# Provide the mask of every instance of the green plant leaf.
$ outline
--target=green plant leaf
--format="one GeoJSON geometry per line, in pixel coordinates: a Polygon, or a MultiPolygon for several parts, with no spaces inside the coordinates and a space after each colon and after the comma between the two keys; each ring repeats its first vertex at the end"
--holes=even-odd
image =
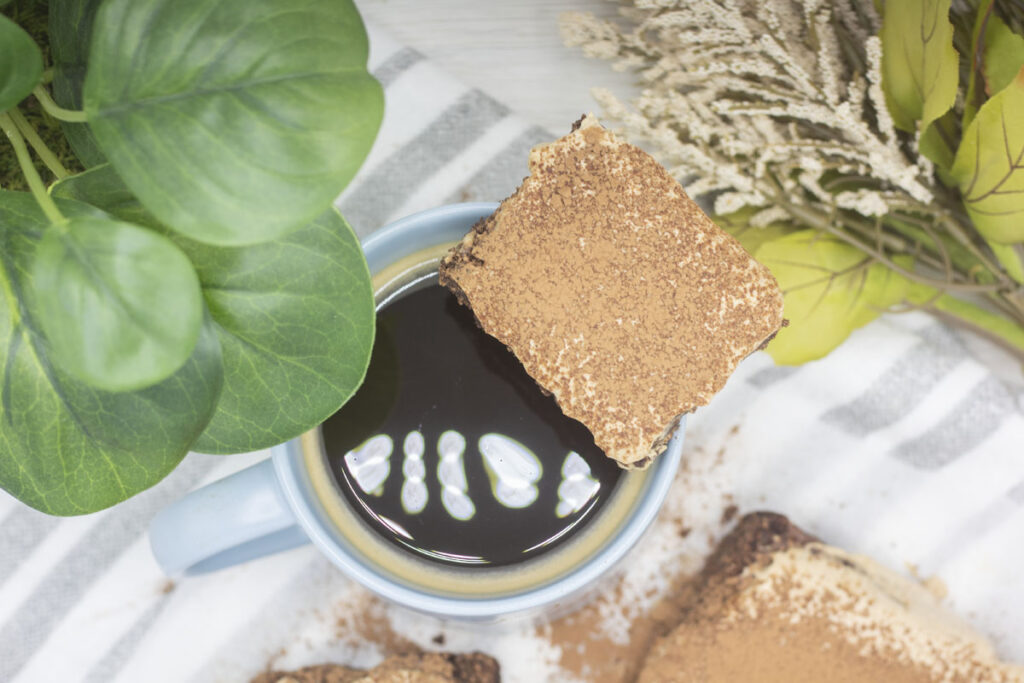
{"type": "Polygon", "coordinates": [[[971,47],[971,63],[964,109],[963,126],[967,127],[981,106],[987,98],[1005,88],[1024,65],[1024,37],[1017,34],[993,11],[994,0],[987,0],[978,7],[971,47]]]}
{"type": "Polygon", "coordinates": [[[857,248],[808,228],[763,244],[756,252],[756,258],[770,269],[782,288],[785,300],[785,313],[790,325],[780,331],[766,350],[778,364],[799,364],[825,356],[857,329],[874,319],[883,311],[904,299],[908,290],[908,281],[883,265],[874,262],[857,248]]]}
{"type": "Polygon", "coordinates": [[[167,238],[150,230],[108,218],[79,217],[48,228],[37,247],[31,274],[36,292],[36,319],[50,343],[50,352],[60,366],[91,385],[110,391],[129,391],[149,386],[172,375],[191,356],[198,337],[203,316],[203,304],[195,271],[185,254],[167,238]]]}
{"type": "Polygon", "coordinates": [[[51,186],[50,191],[52,196],[84,203],[102,209],[105,213],[131,223],[157,229],[164,233],[172,232],[157,222],[150,212],[146,211],[109,164],[105,163],[58,181],[51,186]]]}
{"type": "Polygon", "coordinates": [[[779,223],[772,223],[759,227],[750,226],[749,220],[758,211],[755,209],[745,208],[731,214],[716,216],[712,217],[715,223],[738,240],[748,253],[752,255],[756,253],[762,244],[769,242],[796,231],[798,229],[793,226],[779,223]]]}
{"type": "MultiPolygon", "coordinates": [[[[369,274],[356,236],[333,207],[310,224],[273,242],[247,247],[221,247],[205,245],[167,231],[193,261],[223,349],[226,384],[216,415],[193,449],[205,452],[223,453],[255,450],[283,442],[319,424],[349,399],[364,377],[373,343],[375,315],[369,274]]],[[[86,200],[126,220],[156,226],[109,166],[101,166],[56,184],[53,194],[86,200]]]]}
{"type": "MultiPolygon", "coordinates": [[[[98,390],[64,372],[51,358],[50,344],[35,320],[35,287],[30,275],[36,244],[50,224],[30,194],[0,191],[0,331],[0,343],[6,351],[0,393],[0,486],[28,505],[51,514],[68,515],[93,512],[115,504],[155,484],[178,464],[209,420],[217,403],[222,381],[220,350],[212,324],[205,324],[191,357],[172,377],[141,391],[114,393],[98,390]]],[[[100,211],[79,203],[57,199],[61,211],[70,218],[103,217],[100,211]]]]}
{"type": "Polygon", "coordinates": [[[949,19],[950,0],[901,0],[885,3],[881,34],[883,50],[882,67],[882,83],[888,107],[896,127],[913,133],[916,129],[915,121],[920,121],[922,131],[952,107],[956,98],[959,76],[957,53],[953,47],[953,27],[949,19]]]}
{"type": "Polygon", "coordinates": [[[966,55],[968,80],[964,103],[964,109],[962,121],[962,129],[966,130],[985,98],[983,88],[978,87],[979,80],[983,78],[981,71],[984,62],[983,55],[984,39],[989,20],[993,15],[994,0],[982,0],[977,7],[970,42],[970,53],[966,55]]]}
{"type": "MultiPolygon", "coordinates": [[[[83,107],[82,90],[86,72],[88,53],[94,19],[101,0],[50,0],[48,29],[50,37],[50,51],[53,62],[54,76],[51,86],[53,98],[60,106],[78,111],[83,107]]],[[[85,166],[89,167],[104,163],[106,159],[87,124],[62,121],[61,126],[76,155],[85,166]]]]}
{"type": "Polygon", "coordinates": [[[983,70],[986,94],[990,96],[1000,91],[1010,84],[1024,65],[1024,37],[1015,33],[997,16],[993,15],[990,19],[985,38],[985,49],[983,55],[983,70]]]}
{"type": "Polygon", "coordinates": [[[935,121],[924,130],[918,143],[920,153],[936,164],[940,177],[945,184],[950,185],[955,184],[948,172],[954,160],[954,150],[956,131],[956,122],[955,113],[951,110],[935,121]]]}
{"type": "Polygon", "coordinates": [[[1014,80],[981,107],[964,134],[951,173],[959,185],[967,211],[978,230],[989,240],[1001,243],[1024,242],[1024,67],[1014,80]]]}
{"type": "Polygon", "coordinates": [[[84,89],[85,111],[101,148],[130,189],[160,222],[197,241],[225,245],[255,244],[309,224],[324,213],[357,170],[372,144],[384,110],[381,86],[366,72],[367,40],[363,24],[351,0],[252,0],[246,3],[217,0],[105,0],[97,13],[84,89]]]}
{"type": "Polygon", "coordinates": [[[935,289],[914,284],[908,299],[913,303],[920,305],[977,333],[1009,350],[1019,353],[1024,352],[1024,327],[1014,320],[971,302],[946,294],[938,295],[935,289]]]}
{"type": "Polygon", "coordinates": [[[6,16],[0,15],[0,112],[14,107],[32,92],[41,80],[43,68],[42,55],[40,49],[26,32],[6,16]]]}
{"type": "Polygon", "coordinates": [[[218,453],[241,452],[267,447],[299,435],[323,421],[344,404],[361,384],[368,365],[374,337],[375,312],[369,274],[357,237],[333,206],[312,223],[271,243],[241,248],[223,248],[180,242],[195,264],[223,346],[226,377],[225,393],[209,426],[193,447],[198,451],[218,453]]]}

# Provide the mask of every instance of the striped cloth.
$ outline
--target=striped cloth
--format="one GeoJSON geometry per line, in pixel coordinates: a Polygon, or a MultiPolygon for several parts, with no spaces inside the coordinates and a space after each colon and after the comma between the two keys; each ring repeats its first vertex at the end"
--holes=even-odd
{"type": "MultiPolygon", "coordinates": [[[[958,334],[922,313],[885,317],[859,331],[827,359],[797,368],[775,367],[763,353],[749,358],[715,401],[690,419],[686,457],[724,448],[729,490],[740,510],[764,508],[785,512],[811,532],[901,570],[912,563],[922,575],[939,575],[949,588],[951,606],[994,639],[1002,655],[1024,661],[1024,400],[970,354],[958,334]]],[[[281,663],[297,666],[333,658],[371,664],[376,652],[371,644],[339,644],[335,615],[328,609],[354,587],[310,546],[214,574],[170,583],[161,574],[150,553],[144,530],[155,512],[184,493],[266,457],[264,452],[226,458],[193,454],[163,483],[111,510],[84,517],[63,519],[37,514],[0,491],[0,683],[240,681],[261,670],[280,648],[289,648],[281,663]]],[[[361,236],[404,214],[450,202],[502,199],[525,175],[528,149],[554,136],[517,118],[495,100],[448,77],[416,53],[371,30],[371,69],[386,87],[387,107],[381,134],[356,182],[339,199],[339,206],[361,236]]],[[[500,654],[509,680],[530,678],[522,664],[537,655],[517,636],[476,629],[468,645],[500,654]]],[[[689,495],[686,481],[680,481],[672,495],[689,495]]]]}

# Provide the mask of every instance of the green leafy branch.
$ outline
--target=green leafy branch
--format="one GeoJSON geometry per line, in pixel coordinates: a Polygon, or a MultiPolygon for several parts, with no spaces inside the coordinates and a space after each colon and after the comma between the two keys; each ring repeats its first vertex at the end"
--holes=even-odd
{"type": "MultiPolygon", "coordinates": [[[[328,0],[175,0],[53,0],[49,6],[49,59],[20,25],[0,14],[0,124],[28,192],[0,190],[0,398],[0,486],[33,507],[55,514],[80,514],[107,507],[155,484],[191,449],[227,454],[264,448],[294,437],[321,422],[350,397],[363,378],[372,346],[374,313],[369,275],[357,238],[331,203],[352,178],[372,144],[382,116],[382,88],[366,71],[367,38],[352,2],[328,0]],[[44,119],[60,121],[77,161],[55,152],[25,113],[40,107],[44,119]],[[39,169],[57,181],[48,186],[39,169]]],[[[16,0],[3,11],[24,18],[40,5],[16,0]]]]}

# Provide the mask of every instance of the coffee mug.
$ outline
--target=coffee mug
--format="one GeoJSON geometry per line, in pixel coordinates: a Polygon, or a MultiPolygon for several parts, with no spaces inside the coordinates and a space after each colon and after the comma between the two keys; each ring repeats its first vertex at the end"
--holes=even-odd
{"type": "MultiPolygon", "coordinates": [[[[685,418],[667,448],[647,470],[624,472],[600,514],[568,542],[540,557],[507,567],[445,567],[403,551],[385,542],[350,508],[332,480],[317,429],[271,449],[271,458],[192,492],[160,512],[150,524],[150,542],[157,561],[170,577],[213,571],[311,542],[348,576],[384,598],[414,610],[445,618],[487,621],[562,611],[573,605],[636,544],[656,516],[679,465],[685,429],[685,418]]],[[[450,244],[462,238],[477,221],[495,212],[496,203],[466,203],[439,207],[406,217],[375,232],[362,243],[373,281],[379,308],[396,295],[394,284],[410,272],[430,271],[450,244]]]]}

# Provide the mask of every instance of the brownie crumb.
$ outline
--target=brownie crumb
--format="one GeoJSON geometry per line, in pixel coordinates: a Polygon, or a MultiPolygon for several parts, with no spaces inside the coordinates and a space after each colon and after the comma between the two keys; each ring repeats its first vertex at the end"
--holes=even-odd
{"type": "Polygon", "coordinates": [[[739,509],[736,504],[729,504],[723,511],[721,518],[721,522],[724,526],[729,523],[737,516],[739,509]]]}
{"type": "Polygon", "coordinates": [[[276,671],[267,672],[253,679],[250,683],[500,683],[499,665],[495,659],[482,653],[455,654],[443,653],[424,653],[394,656],[387,659],[373,669],[363,670],[332,664],[312,666],[286,672],[276,671]]]}

